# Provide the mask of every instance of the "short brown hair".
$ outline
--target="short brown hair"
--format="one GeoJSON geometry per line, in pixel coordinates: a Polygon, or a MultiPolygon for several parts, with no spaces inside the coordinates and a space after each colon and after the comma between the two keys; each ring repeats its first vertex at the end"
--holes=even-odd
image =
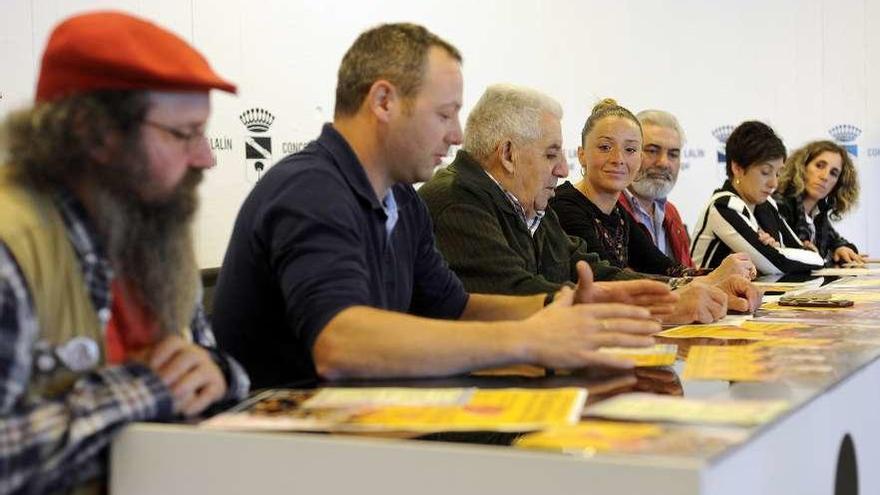
{"type": "Polygon", "coordinates": [[[429,51],[430,47],[439,47],[459,62],[463,60],[458,49],[420,25],[408,23],[381,24],[361,34],[345,54],[339,68],[336,92],[335,117],[350,116],[357,112],[371,87],[378,80],[383,79],[388,81],[398,89],[403,97],[411,97],[417,92],[423,81],[429,51]]]}
{"type": "Polygon", "coordinates": [[[834,142],[825,140],[811,142],[798,149],[786,160],[785,165],[780,175],[778,193],[784,196],[799,196],[803,195],[805,188],[804,178],[807,165],[823,152],[834,152],[841,156],[841,173],[835,186],[826,198],[830,207],[831,219],[838,220],[848,211],[855,206],[859,195],[859,186],[855,167],[846,150],[834,142]]]}

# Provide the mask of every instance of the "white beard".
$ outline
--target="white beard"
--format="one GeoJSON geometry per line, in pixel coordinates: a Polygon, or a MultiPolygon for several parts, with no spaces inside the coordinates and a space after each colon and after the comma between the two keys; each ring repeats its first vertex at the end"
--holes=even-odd
{"type": "Polygon", "coordinates": [[[675,180],[669,181],[662,179],[655,179],[644,176],[632,182],[631,187],[636,194],[643,197],[650,198],[654,200],[659,199],[665,199],[671,191],[675,185],[675,180]]]}

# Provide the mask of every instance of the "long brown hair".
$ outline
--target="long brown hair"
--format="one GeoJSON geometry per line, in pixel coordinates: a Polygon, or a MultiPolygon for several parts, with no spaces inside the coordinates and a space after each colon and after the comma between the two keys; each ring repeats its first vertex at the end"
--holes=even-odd
{"type": "Polygon", "coordinates": [[[66,185],[85,174],[94,160],[94,151],[106,145],[108,135],[117,135],[121,148],[133,148],[140,140],[140,125],[148,109],[148,98],[143,92],[125,91],[101,91],[74,95],[54,102],[42,104],[12,112],[0,128],[0,148],[3,152],[5,165],[13,168],[16,175],[33,186],[41,189],[66,185]]]}
{"type": "Polygon", "coordinates": [[[804,194],[805,188],[804,178],[807,165],[822,153],[827,152],[834,152],[841,156],[842,162],[841,173],[835,186],[826,198],[830,208],[831,219],[838,220],[857,204],[859,193],[859,187],[857,175],[854,164],[845,149],[832,141],[821,140],[811,142],[793,152],[786,162],[780,176],[778,190],[781,195],[788,196],[800,196],[804,194]]]}

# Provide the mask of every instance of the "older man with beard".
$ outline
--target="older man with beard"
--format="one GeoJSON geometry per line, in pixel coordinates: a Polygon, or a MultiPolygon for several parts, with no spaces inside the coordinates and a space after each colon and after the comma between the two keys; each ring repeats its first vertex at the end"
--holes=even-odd
{"type": "Polygon", "coordinates": [[[196,208],[196,186],[213,160],[203,131],[210,112],[209,89],[235,92],[235,87],[215,74],[202,56],[182,39],[153,24],[124,14],[104,12],[71,17],[52,32],[40,67],[35,106],[12,114],[4,126],[5,166],[0,167],[0,461],[0,492],[44,493],[74,489],[100,490],[108,443],[121,426],[134,421],[163,421],[197,415],[221,399],[240,399],[247,393],[248,379],[237,362],[213,348],[214,338],[199,303],[198,272],[191,241],[191,221],[196,208]]]}
{"type": "Polygon", "coordinates": [[[641,167],[632,183],[619,198],[619,202],[633,217],[654,242],[660,251],[680,264],[689,267],[694,267],[689,253],[690,239],[677,209],[667,198],[676,183],[680,167],[680,155],[685,135],[676,117],[667,112],[659,110],[645,110],[636,115],[642,126],[643,136],[641,167]]]}

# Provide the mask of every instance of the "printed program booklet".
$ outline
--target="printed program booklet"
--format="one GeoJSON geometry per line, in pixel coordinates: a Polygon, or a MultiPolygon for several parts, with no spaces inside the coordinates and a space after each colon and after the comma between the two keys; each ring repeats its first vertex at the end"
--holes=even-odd
{"type": "Polygon", "coordinates": [[[496,431],[509,432],[530,431],[576,423],[579,419],[587,397],[587,390],[582,388],[530,389],[517,388],[497,389],[455,388],[438,389],[365,387],[361,388],[327,388],[312,390],[268,390],[245,402],[228,412],[220,414],[201,423],[202,427],[219,429],[370,432],[381,431],[408,432],[468,431],[496,431]]]}

